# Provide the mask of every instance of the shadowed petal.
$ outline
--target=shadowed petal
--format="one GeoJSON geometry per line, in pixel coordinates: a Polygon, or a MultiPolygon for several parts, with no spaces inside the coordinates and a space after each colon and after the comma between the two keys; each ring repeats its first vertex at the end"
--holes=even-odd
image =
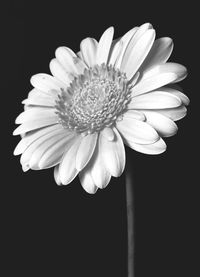
{"type": "Polygon", "coordinates": [[[145,122],[137,120],[132,118],[124,117],[125,118],[121,121],[117,122],[117,128],[122,135],[126,140],[136,142],[134,143],[147,144],[153,143],[159,139],[159,137],[156,131],[150,125],[145,122]]]}
{"type": "Polygon", "coordinates": [[[178,90],[171,88],[165,87],[160,88],[162,89],[162,91],[170,93],[180,98],[183,104],[187,106],[188,104],[189,106],[190,101],[189,99],[185,94],[178,90]]]}
{"type": "Polygon", "coordinates": [[[156,39],[151,49],[144,62],[140,68],[139,71],[143,72],[145,69],[146,71],[148,70],[152,67],[156,65],[162,64],[166,62],[170,56],[172,52],[173,48],[173,43],[172,39],[167,37],[156,39]]]}
{"type": "Polygon", "coordinates": [[[95,65],[96,61],[96,55],[97,51],[98,43],[95,39],[91,38],[87,38],[83,40],[82,41],[80,45],[81,52],[83,57],[83,59],[85,62],[89,67],[93,67],[95,65]]]}
{"type": "Polygon", "coordinates": [[[132,99],[128,106],[129,109],[160,109],[177,107],[181,105],[182,103],[180,99],[176,96],[172,94],[167,93],[162,91],[156,91],[152,92],[140,95],[132,98],[132,99]]]}
{"type": "Polygon", "coordinates": [[[141,144],[137,144],[133,142],[130,141],[126,141],[126,144],[130,147],[136,151],[146,154],[155,155],[163,153],[166,149],[167,147],[163,139],[161,137],[158,141],[152,144],[145,145],[141,144]]]}
{"type": "Polygon", "coordinates": [[[166,64],[158,65],[156,66],[144,73],[142,77],[137,84],[133,87],[132,91],[132,95],[136,96],[137,95],[143,94],[161,87],[174,82],[177,82],[185,78],[187,74],[187,71],[185,67],[181,65],[174,63],[164,63],[166,64]]]}
{"type": "Polygon", "coordinates": [[[37,89],[48,93],[48,92],[52,90],[56,90],[60,91],[61,89],[66,87],[66,84],[58,80],[54,77],[50,75],[42,73],[38,73],[40,74],[33,75],[30,80],[31,83],[33,87],[37,88],[37,89]]]}
{"type": "Polygon", "coordinates": [[[101,133],[100,136],[100,152],[106,168],[110,173],[111,175],[115,177],[119,177],[123,172],[125,165],[125,151],[123,142],[121,138],[121,137],[116,129],[113,129],[113,130],[115,134],[115,139],[112,141],[107,140],[101,133]]]}
{"type": "Polygon", "coordinates": [[[78,171],[76,168],[76,155],[82,138],[78,137],[77,136],[76,140],[69,149],[65,153],[59,167],[59,172],[60,180],[63,185],[67,185],[68,184],[75,178],[78,173],[78,171]]]}
{"type": "Polygon", "coordinates": [[[70,134],[64,136],[66,137],[63,138],[55,144],[53,145],[48,149],[47,150],[42,157],[39,162],[39,168],[48,168],[53,166],[59,162],[60,162],[64,152],[71,146],[75,137],[76,136],[72,133],[70,134]]]}
{"type": "Polygon", "coordinates": [[[180,120],[181,119],[186,116],[187,112],[187,110],[185,106],[183,105],[181,106],[176,108],[166,109],[156,110],[156,112],[158,112],[164,115],[165,116],[166,116],[174,121],[180,120]]]}
{"type": "Polygon", "coordinates": [[[62,130],[62,126],[58,124],[48,127],[45,127],[39,130],[34,131],[27,134],[25,135],[27,136],[23,137],[16,147],[14,151],[14,155],[17,155],[22,154],[29,145],[39,138],[51,132],[59,129],[62,130]]]}
{"type": "Polygon", "coordinates": [[[65,87],[68,87],[70,85],[72,78],[69,74],[70,73],[67,73],[63,67],[56,58],[52,59],[49,65],[51,73],[59,80],[63,82],[65,85],[65,87]]]}
{"type": "MultiPolygon", "coordinates": [[[[138,41],[132,49],[129,54],[128,60],[124,58],[122,61],[121,68],[122,72],[125,72],[129,80],[132,78],[139,68],[145,59],[151,48],[153,44],[155,37],[155,32],[153,29],[146,31],[143,35],[138,41]]],[[[125,52],[125,56],[126,58],[126,54],[125,52]]]]}
{"type": "Polygon", "coordinates": [[[78,57],[77,56],[70,48],[66,47],[60,47],[56,49],[55,55],[57,59],[64,69],[67,72],[74,75],[82,74],[86,66],[82,60],[78,57]]]}
{"type": "Polygon", "coordinates": [[[121,67],[121,63],[125,52],[128,45],[131,39],[134,35],[138,29],[138,27],[135,27],[130,30],[120,39],[122,47],[118,58],[116,61],[115,66],[116,68],[120,68],[121,67]]]}
{"type": "Polygon", "coordinates": [[[57,135],[58,136],[63,135],[63,129],[56,129],[42,136],[37,139],[32,143],[28,146],[21,156],[20,160],[21,164],[29,164],[31,158],[33,154],[41,145],[45,145],[47,141],[51,139],[51,138],[55,139],[57,135]]]}
{"type": "Polygon", "coordinates": [[[86,192],[92,194],[96,193],[97,189],[98,189],[94,182],[93,177],[92,179],[91,172],[89,171],[84,170],[79,173],[79,178],[82,186],[86,192]]]}
{"type": "Polygon", "coordinates": [[[61,140],[66,137],[65,130],[63,130],[59,132],[61,133],[57,133],[53,136],[52,136],[38,146],[33,153],[30,159],[29,164],[30,168],[35,170],[42,169],[44,169],[38,165],[41,159],[46,152],[48,150],[54,145],[58,144],[60,141],[61,140]]]}
{"type": "Polygon", "coordinates": [[[98,139],[98,134],[96,133],[85,136],[81,140],[81,142],[77,152],[76,159],[76,169],[79,171],[81,171],[86,165],[89,161],[92,156],[93,153],[96,145],[97,137],[98,139]]]}
{"type": "Polygon", "coordinates": [[[30,121],[42,119],[47,118],[54,116],[55,116],[55,110],[50,108],[45,109],[40,107],[36,107],[26,110],[20,114],[18,116],[15,121],[16,124],[21,124],[30,121]]]}
{"type": "Polygon", "coordinates": [[[151,111],[145,111],[144,113],[146,117],[147,123],[148,123],[157,131],[159,135],[163,137],[167,137],[172,136],[176,134],[178,130],[177,126],[172,120],[165,116],[157,112],[151,111]]]}
{"type": "Polygon", "coordinates": [[[50,117],[46,118],[38,119],[26,122],[19,126],[14,130],[13,135],[17,135],[21,134],[34,130],[47,126],[57,124],[58,122],[58,118],[56,114],[50,117]]]}
{"type": "Polygon", "coordinates": [[[104,63],[106,64],[108,59],[108,57],[110,50],[111,45],[114,33],[114,29],[115,28],[111,27],[104,32],[99,41],[98,47],[97,47],[96,64],[100,65],[104,63]]]}

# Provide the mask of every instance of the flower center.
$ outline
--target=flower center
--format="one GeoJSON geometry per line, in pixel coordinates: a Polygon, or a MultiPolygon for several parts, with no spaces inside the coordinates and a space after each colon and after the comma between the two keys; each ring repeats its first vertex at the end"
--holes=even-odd
{"type": "Polygon", "coordinates": [[[102,130],[103,128],[112,126],[120,115],[124,113],[130,100],[131,92],[131,85],[128,81],[125,74],[116,69],[112,68],[114,67],[103,64],[100,66],[97,65],[92,68],[85,69],[83,74],[75,77],[66,91],[62,90],[57,99],[55,107],[59,118],[59,122],[64,126],[62,127],[81,133],[87,134],[96,132],[102,130]]]}

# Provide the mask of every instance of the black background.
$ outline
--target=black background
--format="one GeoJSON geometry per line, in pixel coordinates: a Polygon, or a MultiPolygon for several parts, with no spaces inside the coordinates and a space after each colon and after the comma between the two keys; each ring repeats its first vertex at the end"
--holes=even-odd
{"type": "Polygon", "coordinates": [[[87,194],[82,188],[77,177],[69,186],[58,187],[54,182],[52,169],[47,170],[22,172],[18,158],[11,155],[20,137],[12,137],[12,132],[15,127],[14,120],[23,108],[20,103],[26,96],[31,87],[29,80],[32,75],[41,72],[49,73],[49,62],[58,46],[65,45],[78,52],[80,40],[88,36],[98,38],[108,26],[115,26],[115,37],[121,36],[134,26],[148,22],[152,23],[157,32],[157,37],[168,36],[173,38],[175,47],[170,60],[184,64],[188,68],[189,76],[180,84],[191,100],[187,117],[178,122],[179,131],[176,136],[166,139],[168,150],[164,154],[157,156],[144,155],[127,149],[127,159],[132,167],[134,178],[135,222],[135,263],[136,277],[149,276],[191,276],[197,258],[194,254],[195,243],[193,239],[198,219],[195,215],[197,204],[196,200],[198,181],[194,176],[197,153],[198,122],[195,123],[195,110],[197,87],[198,76],[194,77],[198,54],[197,48],[198,38],[196,7],[189,3],[163,1],[151,3],[134,1],[107,2],[95,1],[91,3],[72,1],[34,2],[36,1],[16,2],[12,1],[3,8],[3,37],[2,42],[3,50],[1,55],[4,73],[2,95],[7,98],[1,102],[3,113],[2,121],[5,125],[2,136],[6,140],[2,145],[2,154],[6,149],[6,155],[2,159],[2,188],[6,190],[2,192],[2,224],[4,248],[3,252],[6,268],[6,276],[14,276],[10,273],[14,270],[16,276],[80,276],[109,276],[122,277],[127,276],[126,267],[126,218],[124,174],[119,178],[113,178],[106,190],[100,190],[94,195],[87,194]]]}

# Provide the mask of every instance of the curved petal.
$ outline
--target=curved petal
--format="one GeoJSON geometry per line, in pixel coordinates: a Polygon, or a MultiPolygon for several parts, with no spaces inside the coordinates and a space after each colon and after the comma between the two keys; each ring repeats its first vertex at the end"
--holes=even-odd
{"type": "Polygon", "coordinates": [[[115,134],[112,128],[105,127],[101,132],[101,133],[107,140],[112,141],[114,140],[115,136],[115,134]]]}
{"type": "Polygon", "coordinates": [[[58,60],[54,58],[54,59],[51,60],[49,65],[50,69],[51,72],[53,76],[55,76],[58,80],[62,81],[65,85],[65,87],[68,87],[69,86],[71,82],[73,77],[71,76],[70,75],[70,74],[66,72],[62,65],[60,64],[58,60]]]}
{"type": "Polygon", "coordinates": [[[80,136],[76,138],[76,139],[72,145],[65,153],[59,167],[59,172],[60,180],[63,185],[67,185],[68,184],[75,178],[78,173],[78,171],[76,168],[76,156],[81,140],[80,136]]]}
{"type": "Polygon", "coordinates": [[[174,63],[167,63],[159,65],[156,66],[144,73],[142,77],[137,84],[133,87],[132,91],[132,95],[136,96],[156,89],[166,85],[170,83],[177,82],[185,78],[187,74],[187,71],[185,67],[181,65],[174,63]]]}
{"type": "Polygon", "coordinates": [[[18,155],[23,153],[29,145],[39,138],[51,132],[59,129],[62,130],[62,127],[58,124],[48,127],[45,127],[39,130],[31,132],[25,135],[21,140],[16,147],[14,151],[14,155],[18,155]]]}
{"type": "MultiPolygon", "coordinates": [[[[110,181],[111,177],[111,175],[106,168],[102,157],[99,142],[99,140],[98,140],[94,153],[90,161],[84,169],[83,170],[83,175],[86,171],[89,177],[90,175],[92,179],[95,186],[102,189],[106,187],[110,181]]],[[[95,190],[95,187],[94,188],[95,190]]]]}
{"type": "Polygon", "coordinates": [[[38,73],[40,74],[33,75],[30,80],[31,83],[33,87],[37,88],[37,89],[45,92],[48,93],[53,90],[61,91],[62,88],[63,90],[66,86],[66,84],[62,82],[61,82],[54,77],[50,75],[42,73],[38,73]]]}
{"type": "Polygon", "coordinates": [[[70,48],[66,47],[60,47],[56,49],[55,55],[57,59],[64,69],[67,72],[74,75],[82,74],[86,66],[82,60],[78,57],[77,56],[70,48]]]}
{"type": "Polygon", "coordinates": [[[151,49],[144,62],[140,68],[139,71],[143,72],[148,70],[152,67],[161,64],[166,63],[172,52],[173,48],[173,42],[171,38],[167,37],[156,39],[151,49]]]}
{"type": "Polygon", "coordinates": [[[68,134],[63,138],[53,145],[48,149],[46,151],[41,158],[38,165],[40,169],[41,168],[47,168],[51,167],[60,162],[62,157],[64,153],[72,144],[75,137],[76,136],[72,133],[70,134],[68,134]]]}
{"type": "Polygon", "coordinates": [[[166,87],[162,87],[162,89],[161,87],[162,91],[167,92],[176,96],[181,99],[182,103],[187,106],[188,104],[189,106],[190,101],[189,99],[185,94],[178,90],[172,88],[166,87]]]}
{"type": "Polygon", "coordinates": [[[128,106],[129,109],[159,109],[172,108],[180,106],[182,103],[180,99],[176,96],[172,94],[166,92],[160,91],[155,91],[148,93],[137,96],[132,98],[132,99],[128,106]]]}
{"type": "Polygon", "coordinates": [[[21,124],[30,121],[38,119],[38,120],[41,119],[48,118],[54,116],[55,116],[55,110],[50,108],[45,109],[40,107],[35,107],[30,109],[29,109],[19,114],[15,121],[16,124],[21,124]]]}
{"type": "Polygon", "coordinates": [[[38,146],[35,150],[31,156],[30,160],[29,161],[29,167],[32,169],[36,170],[43,169],[43,168],[39,166],[39,163],[41,159],[46,152],[48,150],[54,145],[58,144],[64,137],[65,139],[66,133],[65,135],[65,130],[63,130],[58,133],[53,136],[52,136],[38,146]]]}
{"type": "Polygon", "coordinates": [[[93,67],[95,65],[96,61],[96,55],[97,51],[98,43],[95,39],[91,38],[87,38],[83,40],[82,39],[80,46],[81,51],[83,58],[83,59],[85,62],[89,67],[93,67]]]}
{"type": "Polygon", "coordinates": [[[48,107],[53,107],[55,105],[55,101],[56,97],[58,94],[56,93],[53,95],[48,95],[36,89],[33,89],[34,91],[28,98],[22,101],[22,104],[27,105],[43,106],[48,107]]]}
{"type": "Polygon", "coordinates": [[[98,134],[96,133],[85,136],[81,140],[81,142],[77,152],[76,159],[76,168],[79,172],[80,171],[86,166],[93,154],[96,144],[98,136],[98,134]]]}
{"type": "Polygon", "coordinates": [[[125,52],[128,45],[131,40],[131,39],[134,35],[138,29],[138,27],[135,27],[133,28],[126,33],[120,40],[122,45],[122,48],[119,55],[118,59],[116,61],[115,66],[116,68],[120,68],[121,67],[121,63],[125,52]]]}
{"type": "Polygon", "coordinates": [[[159,136],[155,130],[150,125],[145,122],[137,120],[132,118],[124,117],[123,121],[117,122],[117,128],[122,135],[126,140],[141,144],[148,144],[156,142],[159,138],[159,136]]]}
{"type": "Polygon", "coordinates": [[[125,72],[128,79],[130,80],[134,75],[137,71],[145,59],[151,48],[153,44],[155,37],[155,30],[151,29],[152,30],[147,30],[142,36],[131,50],[127,49],[128,55],[128,57],[126,57],[126,51],[124,57],[124,59],[122,61],[121,68],[120,68],[122,72],[125,72]]]}
{"type": "Polygon", "coordinates": [[[108,56],[109,56],[110,48],[111,46],[114,33],[114,29],[115,28],[111,27],[104,32],[99,41],[99,43],[97,49],[96,60],[96,64],[100,65],[104,63],[107,64],[108,56]]]}
{"type": "Polygon", "coordinates": [[[187,112],[187,110],[185,106],[183,105],[181,106],[176,108],[166,109],[156,110],[156,112],[158,112],[164,115],[165,116],[166,116],[174,121],[177,121],[181,119],[186,116],[187,112]]]}
{"type": "Polygon", "coordinates": [[[56,184],[60,186],[61,185],[62,185],[60,180],[59,173],[59,165],[57,165],[56,167],[55,165],[54,172],[54,177],[56,184]]]}
{"type": "Polygon", "coordinates": [[[158,141],[152,144],[145,145],[141,144],[137,144],[133,142],[129,141],[126,141],[127,146],[128,146],[136,151],[146,154],[155,155],[163,153],[166,149],[167,147],[163,139],[161,137],[158,141]]]}
{"type": "Polygon", "coordinates": [[[124,113],[123,117],[133,119],[144,121],[145,121],[146,118],[145,117],[144,113],[140,111],[133,110],[129,110],[125,113],[124,113]]]}
{"type": "Polygon", "coordinates": [[[51,139],[51,138],[55,138],[56,136],[60,136],[61,133],[63,136],[63,128],[62,130],[58,129],[56,129],[40,137],[28,146],[24,152],[23,153],[20,160],[21,164],[29,164],[31,158],[33,154],[40,146],[44,144],[45,145],[47,141],[51,139]]]}
{"type": "Polygon", "coordinates": [[[99,144],[100,142],[100,152],[102,156],[103,161],[107,170],[109,171],[112,176],[116,177],[120,176],[123,172],[125,165],[125,151],[123,142],[121,138],[121,137],[116,129],[113,129],[113,130],[115,134],[115,139],[112,141],[107,140],[100,132],[99,144]]]}
{"type": "Polygon", "coordinates": [[[108,63],[110,65],[116,66],[114,65],[116,64],[118,59],[120,56],[123,46],[123,41],[120,39],[114,46],[108,63]]]}
{"type": "Polygon", "coordinates": [[[95,184],[90,172],[85,170],[84,170],[79,173],[79,178],[82,186],[86,192],[92,194],[96,193],[97,189],[98,189],[96,185],[95,184]]]}
{"type": "Polygon", "coordinates": [[[177,126],[172,120],[165,116],[157,112],[151,111],[144,111],[144,113],[146,117],[147,123],[148,123],[157,131],[159,135],[163,137],[167,137],[172,136],[176,134],[178,130],[177,126]]]}
{"type": "Polygon", "coordinates": [[[26,122],[19,126],[14,130],[13,135],[18,135],[34,130],[47,126],[54,125],[54,124],[58,124],[58,118],[56,114],[52,116],[47,118],[39,119],[26,122]]]}

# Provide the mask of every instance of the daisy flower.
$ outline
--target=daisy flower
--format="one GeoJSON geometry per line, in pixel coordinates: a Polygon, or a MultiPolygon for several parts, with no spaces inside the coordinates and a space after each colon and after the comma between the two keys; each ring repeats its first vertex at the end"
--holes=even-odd
{"type": "Polygon", "coordinates": [[[32,76],[31,83],[34,88],[30,91],[27,98],[23,102],[24,110],[16,119],[16,124],[20,124],[14,131],[13,135],[21,135],[21,139],[14,151],[14,155],[22,154],[20,161],[24,172],[30,169],[37,170],[53,167],[55,180],[58,185],[68,185],[78,174],[82,187],[89,193],[95,193],[98,188],[105,188],[109,183],[111,176],[118,177],[123,173],[125,165],[125,149],[124,144],[139,152],[147,154],[160,154],[166,150],[166,145],[162,137],[168,137],[174,135],[177,131],[176,121],[184,117],[189,100],[184,94],[172,86],[166,86],[180,81],[186,77],[187,72],[185,67],[177,63],[167,62],[173,48],[173,41],[167,37],[160,38],[155,40],[155,31],[150,23],[146,23],[139,27],[133,28],[120,38],[113,40],[114,28],[110,27],[105,31],[98,42],[93,38],[85,38],[80,45],[80,50],[77,54],[67,47],[59,47],[55,53],[55,58],[51,60],[50,67],[51,75],[41,73],[32,76]]]}

